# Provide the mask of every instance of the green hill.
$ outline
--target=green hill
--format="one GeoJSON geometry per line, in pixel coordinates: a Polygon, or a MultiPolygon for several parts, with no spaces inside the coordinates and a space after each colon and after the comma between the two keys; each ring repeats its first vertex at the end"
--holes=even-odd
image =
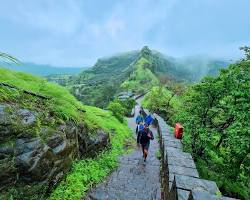
{"type": "Polygon", "coordinates": [[[109,57],[98,59],[95,65],[91,68],[82,72],[77,75],[68,77],[62,76],[50,77],[48,80],[67,86],[73,95],[86,104],[105,108],[108,102],[121,92],[128,91],[135,93],[139,93],[147,91],[153,86],[157,85],[161,79],[163,79],[175,82],[184,82],[186,83],[200,80],[201,76],[209,74],[216,74],[220,67],[225,67],[224,63],[216,62],[210,59],[209,62],[202,62],[198,59],[188,60],[181,60],[166,56],[159,52],[154,50],[151,50],[146,46],[139,51],[126,52],[109,57]],[[200,73],[203,69],[204,73],[200,73]]]}
{"type": "Polygon", "coordinates": [[[40,76],[59,75],[65,75],[63,74],[72,75],[77,74],[86,68],[69,67],[71,66],[65,67],[54,66],[48,65],[38,64],[26,62],[23,63],[18,63],[20,64],[12,63],[0,63],[0,65],[4,65],[4,69],[5,68],[22,72],[30,73],[31,74],[40,76]]]}
{"type": "Polygon", "coordinates": [[[188,71],[180,68],[174,63],[167,59],[161,54],[155,51],[151,51],[148,47],[144,47],[141,51],[133,51],[120,54],[107,58],[99,59],[95,65],[88,70],[86,70],[74,77],[66,84],[70,89],[71,91],[78,99],[87,104],[102,107],[106,106],[109,100],[113,98],[118,93],[125,90],[130,90],[136,93],[143,91],[158,83],[159,75],[166,74],[172,79],[177,81],[190,80],[188,71]]]}

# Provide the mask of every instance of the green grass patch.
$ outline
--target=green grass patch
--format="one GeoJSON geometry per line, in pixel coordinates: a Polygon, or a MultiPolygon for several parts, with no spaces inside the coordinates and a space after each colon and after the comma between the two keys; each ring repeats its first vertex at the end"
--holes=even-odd
{"type": "Polygon", "coordinates": [[[158,157],[156,158],[160,160],[161,158],[161,153],[159,149],[155,152],[155,156],[158,157]]]}
{"type": "MultiPolygon", "coordinates": [[[[25,73],[8,70],[9,69],[0,68],[0,82],[7,83],[20,88],[20,90],[7,89],[4,87],[0,87],[0,102],[6,102],[18,100],[23,95],[22,90],[30,91],[50,98],[49,100],[44,100],[50,105],[49,109],[53,112],[60,118],[64,120],[70,120],[80,121],[82,117],[82,113],[77,109],[83,109],[83,105],[73,97],[67,89],[56,84],[48,82],[46,79],[38,77],[25,73]]],[[[33,98],[31,95],[29,98],[33,98]]]]}
{"type": "Polygon", "coordinates": [[[126,120],[124,123],[119,122],[110,112],[106,111],[93,107],[85,106],[86,111],[85,117],[85,121],[90,127],[95,128],[99,127],[106,131],[110,132],[111,138],[111,148],[105,151],[96,157],[82,160],[75,161],[72,168],[70,172],[66,177],[57,187],[52,193],[49,199],[52,200],[64,199],[65,200],[78,200],[84,197],[86,191],[96,184],[103,180],[111,171],[117,167],[118,161],[118,156],[125,152],[124,145],[128,138],[132,138],[131,135],[132,135],[131,130],[128,128],[126,120]]]}

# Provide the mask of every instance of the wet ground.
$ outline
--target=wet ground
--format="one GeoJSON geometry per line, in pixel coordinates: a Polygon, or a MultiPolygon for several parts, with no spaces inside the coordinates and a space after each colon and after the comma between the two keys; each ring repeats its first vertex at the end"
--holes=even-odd
{"type": "MultiPolygon", "coordinates": [[[[93,188],[85,198],[85,200],[160,200],[160,180],[159,176],[160,172],[160,163],[157,157],[157,152],[159,148],[158,144],[157,135],[156,129],[150,127],[154,135],[155,139],[151,142],[149,150],[149,155],[145,163],[142,156],[141,148],[136,148],[131,154],[124,155],[119,158],[119,166],[105,181],[93,188]]],[[[135,122],[135,118],[129,118],[128,123],[129,127],[135,132],[136,125],[135,122]]],[[[136,117],[139,111],[139,106],[136,106],[135,111],[135,115],[136,117]]],[[[134,132],[134,137],[136,137],[135,134],[134,132]]]]}

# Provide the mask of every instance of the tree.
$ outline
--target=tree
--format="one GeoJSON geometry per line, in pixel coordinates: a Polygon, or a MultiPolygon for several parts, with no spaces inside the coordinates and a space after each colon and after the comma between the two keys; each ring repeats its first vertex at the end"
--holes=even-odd
{"type": "MultiPolygon", "coordinates": [[[[228,69],[222,69],[220,73],[217,77],[206,77],[201,82],[190,87],[183,97],[183,104],[174,117],[176,119],[182,122],[185,128],[184,141],[184,147],[192,152],[194,159],[202,163],[205,160],[206,169],[210,170],[209,174],[214,173],[221,179],[222,186],[235,192],[238,193],[237,187],[232,187],[228,186],[228,182],[234,183],[235,182],[240,185],[238,188],[245,188],[244,190],[249,191],[249,183],[248,183],[250,171],[247,165],[250,161],[250,112],[250,56],[248,47],[244,47],[246,57],[243,59],[229,66],[228,69]]],[[[244,193],[247,200],[250,194],[244,193]]],[[[235,196],[239,198],[241,196],[235,196]]]]}

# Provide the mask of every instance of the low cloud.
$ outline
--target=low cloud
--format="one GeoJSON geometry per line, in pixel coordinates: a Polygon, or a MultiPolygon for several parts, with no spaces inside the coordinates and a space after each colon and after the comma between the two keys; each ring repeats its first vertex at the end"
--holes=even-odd
{"type": "Polygon", "coordinates": [[[47,0],[26,0],[22,1],[16,0],[1,2],[0,13],[0,20],[1,26],[0,35],[1,51],[5,51],[12,54],[22,60],[48,64],[73,66],[90,65],[94,63],[97,58],[124,51],[136,49],[140,49],[143,45],[147,45],[152,48],[173,56],[184,56],[202,54],[210,56],[228,58],[233,58],[241,56],[238,50],[238,46],[250,44],[250,14],[248,11],[250,4],[249,0],[230,1],[226,0],[208,0],[200,1],[192,0],[188,1],[174,0],[143,0],[133,1],[127,0],[121,1],[109,0],[105,1],[89,0],[85,1],[75,0],[60,0],[55,1],[47,0]]]}

